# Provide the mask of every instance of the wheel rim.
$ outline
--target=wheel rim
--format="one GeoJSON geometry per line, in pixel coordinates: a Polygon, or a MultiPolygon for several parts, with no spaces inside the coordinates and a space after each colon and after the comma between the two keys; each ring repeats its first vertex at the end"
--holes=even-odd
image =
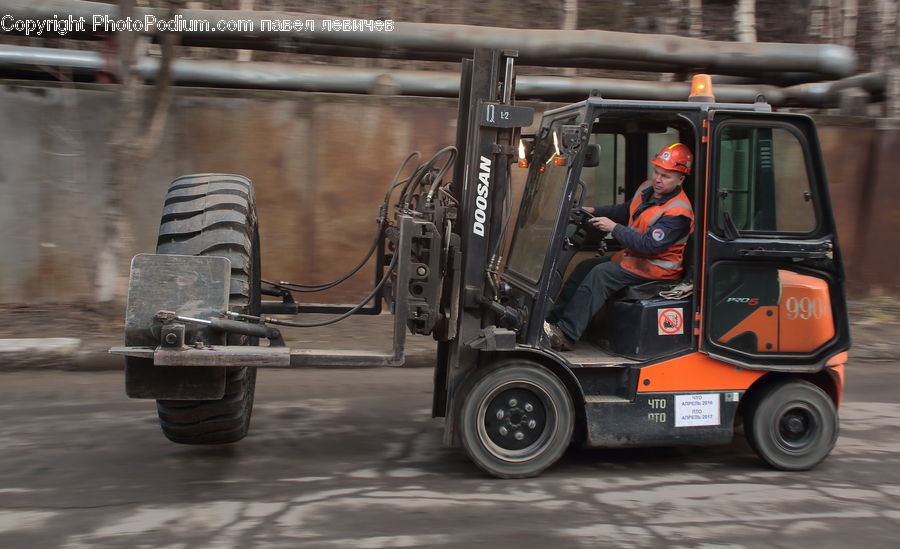
{"type": "Polygon", "coordinates": [[[810,447],[815,441],[821,431],[821,419],[813,409],[804,403],[791,403],[782,410],[773,426],[775,442],[787,453],[801,453],[810,447]]]}
{"type": "Polygon", "coordinates": [[[478,411],[478,435],[485,449],[495,457],[510,462],[524,462],[540,454],[549,445],[558,422],[558,415],[554,402],[543,388],[531,382],[525,381],[511,381],[496,387],[481,400],[478,411]]]}

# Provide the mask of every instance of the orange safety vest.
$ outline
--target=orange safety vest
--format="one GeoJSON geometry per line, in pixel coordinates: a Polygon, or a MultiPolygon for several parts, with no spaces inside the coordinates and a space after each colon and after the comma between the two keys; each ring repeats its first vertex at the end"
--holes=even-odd
{"type": "Polygon", "coordinates": [[[694,217],[690,201],[682,189],[674,196],[661,205],[652,205],[643,211],[635,221],[634,216],[642,201],[642,192],[653,184],[648,180],[638,188],[629,206],[629,227],[641,233],[646,233],[649,227],[665,216],[684,216],[690,218],[690,229],[687,235],[677,241],[668,248],[656,254],[650,255],[641,254],[629,249],[623,249],[615,254],[612,260],[620,263],[621,268],[643,277],[662,280],[672,280],[681,278],[683,274],[683,257],[686,244],[694,226],[694,217]]]}

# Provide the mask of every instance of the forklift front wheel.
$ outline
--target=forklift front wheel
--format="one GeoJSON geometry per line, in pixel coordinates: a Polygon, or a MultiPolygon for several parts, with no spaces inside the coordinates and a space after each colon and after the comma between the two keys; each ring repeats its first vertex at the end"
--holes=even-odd
{"type": "Polygon", "coordinates": [[[792,379],[768,387],[754,398],[745,417],[745,432],[751,446],[762,459],[777,469],[795,471],[810,469],[827,457],[836,442],[839,426],[835,404],[823,390],[808,381],[792,379]]]}
{"type": "Polygon", "coordinates": [[[485,372],[470,385],[460,410],[460,428],[462,443],[469,457],[484,471],[498,478],[524,478],[536,476],[559,459],[571,441],[574,422],[574,414],[571,398],[564,384],[551,372],[538,364],[525,361],[501,363],[485,372]]]}

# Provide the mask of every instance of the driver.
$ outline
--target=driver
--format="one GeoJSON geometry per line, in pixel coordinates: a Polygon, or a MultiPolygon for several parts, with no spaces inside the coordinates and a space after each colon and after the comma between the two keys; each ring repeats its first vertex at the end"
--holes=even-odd
{"type": "Polygon", "coordinates": [[[611,256],[603,256],[585,260],[577,265],[563,286],[560,295],[544,325],[544,331],[553,349],[564,351],[570,350],[583,333],[592,318],[603,306],[608,296],[626,286],[639,284],[652,280],[677,280],[683,276],[682,264],[685,245],[693,228],[693,212],[688,198],[681,187],[692,166],[693,156],[689,148],[680,142],[664,147],[651,162],[655,167],[652,177],[640,185],[630,203],[585,208],[593,217],[586,222],[594,228],[612,234],[625,248],[611,256]]]}

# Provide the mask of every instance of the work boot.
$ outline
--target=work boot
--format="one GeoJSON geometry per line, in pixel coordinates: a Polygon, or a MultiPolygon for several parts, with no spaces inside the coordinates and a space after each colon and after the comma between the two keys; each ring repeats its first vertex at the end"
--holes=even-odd
{"type": "Polygon", "coordinates": [[[575,342],[568,337],[559,327],[544,320],[543,327],[543,331],[552,349],[559,351],[570,351],[573,349],[575,342]]]}

